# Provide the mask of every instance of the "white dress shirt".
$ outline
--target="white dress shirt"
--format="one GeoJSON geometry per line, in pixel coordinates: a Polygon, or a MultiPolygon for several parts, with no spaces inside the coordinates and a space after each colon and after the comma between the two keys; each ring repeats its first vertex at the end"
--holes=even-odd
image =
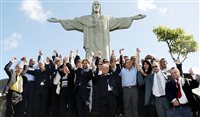
{"type": "MultiPolygon", "coordinates": [[[[181,77],[177,79],[180,79],[178,81],[180,85],[181,95],[183,95],[179,98],[178,99],[179,103],[182,104],[186,104],[188,101],[187,96],[186,98],[185,92],[184,92],[182,87],[185,83],[186,82],[188,81],[181,77]]],[[[176,99],[176,98],[172,100],[172,104],[176,99]]],[[[177,80],[175,80],[176,84],[177,84],[177,80]]],[[[177,87],[179,86],[175,86],[177,87]]]]}
{"type": "Polygon", "coordinates": [[[164,76],[164,75],[160,70],[158,73],[154,73],[154,80],[152,90],[153,91],[153,95],[157,97],[164,96],[165,94],[165,86],[167,85],[165,85],[167,81],[164,76]],[[158,76],[159,77],[161,81],[161,86],[163,87],[160,87],[159,86],[157,80],[158,80],[156,76],[157,74],[158,76]],[[161,94],[159,91],[160,88],[161,88],[164,90],[161,94]]]}

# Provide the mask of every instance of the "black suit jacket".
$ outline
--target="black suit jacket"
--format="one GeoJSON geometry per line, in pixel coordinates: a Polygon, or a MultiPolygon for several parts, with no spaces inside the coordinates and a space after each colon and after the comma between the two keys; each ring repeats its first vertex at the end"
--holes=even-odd
{"type": "Polygon", "coordinates": [[[55,67],[52,61],[49,62],[51,63],[47,65],[46,63],[45,68],[45,70],[35,69],[34,71],[28,70],[27,73],[35,76],[36,78],[36,88],[40,88],[42,86],[40,85],[42,81],[43,82],[45,87],[49,88],[51,87],[51,83],[50,76],[51,75],[54,73],[55,69],[55,67]]]}
{"type": "MultiPolygon", "coordinates": [[[[4,68],[4,69],[9,77],[8,81],[5,88],[4,89],[3,93],[8,91],[8,90],[17,80],[17,75],[14,69],[10,69],[10,67],[11,67],[13,63],[10,61],[4,68]]],[[[21,75],[23,79],[23,91],[24,91],[26,83],[27,83],[27,79],[25,75],[25,72],[27,68],[27,65],[25,65],[23,70],[21,74],[21,75]]]]}
{"type": "MultiPolygon", "coordinates": [[[[196,102],[192,92],[192,89],[196,88],[200,85],[199,84],[196,80],[191,79],[191,81],[189,81],[185,80],[185,84],[182,87],[185,94],[188,100],[188,104],[190,105],[192,109],[197,109],[198,107],[197,102],[196,102]]],[[[165,89],[167,98],[171,104],[170,105],[172,108],[173,104],[171,103],[174,98],[177,98],[178,89],[176,85],[176,81],[173,79],[171,80],[170,81],[166,83],[166,87],[165,89]]]]}
{"type": "Polygon", "coordinates": [[[113,91],[114,95],[117,95],[122,94],[123,91],[122,86],[122,80],[120,76],[119,75],[120,71],[121,72],[120,64],[116,64],[116,70],[115,71],[111,70],[111,75],[110,82],[115,86],[117,87],[113,89],[113,91]]]}
{"type": "Polygon", "coordinates": [[[96,84],[97,88],[97,96],[98,98],[102,98],[108,96],[109,96],[108,85],[109,84],[112,89],[112,92],[115,93],[116,87],[116,81],[114,77],[113,77],[109,74],[105,75],[98,75],[94,77],[93,82],[96,84]]]}
{"type": "Polygon", "coordinates": [[[77,68],[79,69],[75,70],[76,77],[75,82],[75,92],[78,93],[79,93],[79,94],[84,101],[88,100],[90,95],[91,87],[92,89],[90,81],[92,79],[93,75],[93,73],[91,69],[87,69],[77,68]]]}

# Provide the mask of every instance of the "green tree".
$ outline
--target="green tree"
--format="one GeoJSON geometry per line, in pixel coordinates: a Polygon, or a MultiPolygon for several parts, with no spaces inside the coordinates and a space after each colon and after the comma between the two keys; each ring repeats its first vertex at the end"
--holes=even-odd
{"type": "Polygon", "coordinates": [[[189,53],[196,52],[198,49],[198,44],[195,40],[192,34],[187,34],[184,29],[181,28],[171,29],[167,27],[163,26],[159,26],[155,28],[154,27],[153,31],[155,35],[156,35],[159,42],[165,42],[167,44],[169,51],[170,54],[173,60],[175,60],[175,59],[181,62],[182,64],[185,61],[189,53]]]}

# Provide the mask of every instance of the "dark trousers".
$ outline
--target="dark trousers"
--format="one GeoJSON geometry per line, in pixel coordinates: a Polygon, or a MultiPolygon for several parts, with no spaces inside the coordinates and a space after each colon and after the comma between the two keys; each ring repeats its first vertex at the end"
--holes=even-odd
{"type": "Polygon", "coordinates": [[[125,117],[138,117],[138,91],[137,87],[132,87],[130,88],[123,88],[123,95],[124,105],[124,109],[125,117]]]}
{"type": "Polygon", "coordinates": [[[147,117],[148,116],[149,117],[149,115],[146,115],[146,109],[144,105],[145,95],[145,87],[143,86],[139,87],[138,88],[138,111],[139,117],[147,117]]]}
{"type": "Polygon", "coordinates": [[[97,85],[95,84],[93,84],[92,98],[92,106],[91,115],[94,116],[94,117],[99,115],[99,110],[98,102],[98,98],[97,94],[98,96],[97,91],[97,85]]]}
{"type": "Polygon", "coordinates": [[[8,93],[6,97],[7,101],[6,99],[7,103],[6,101],[6,117],[23,117],[23,108],[22,101],[18,102],[17,104],[13,104],[11,100],[12,100],[12,98],[14,91],[10,90],[8,90],[8,93]]]}
{"type": "Polygon", "coordinates": [[[146,114],[145,112],[145,117],[157,117],[157,113],[156,110],[155,105],[151,104],[146,106],[145,105],[146,114]]]}
{"type": "Polygon", "coordinates": [[[76,97],[76,108],[77,106],[78,117],[90,117],[89,108],[89,102],[85,102],[88,101],[81,98],[83,97],[81,97],[79,92],[78,90],[76,97]]]}
{"type": "Polygon", "coordinates": [[[59,117],[59,107],[58,109],[59,105],[59,96],[60,95],[56,94],[56,91],[57,85],[53,85],[52,87],[51,94],[52,98],[51,96],[51,103],[52,117],[59,117]]]}
{"type": "Polygon", "coordinates": [[[31,117],[33,109],[33,103],[35,96],[35,82],[33,81],[28,81],[26,85],[26,87],[24,93],[23,99],[24,109],[25,114],[26,112],[25,117],[31,117]]]}
{"type": "Polygon", "coordinates": [[[119,114],[124,114],[124,110],[123,97],[123,89],[118,89],[121,90],[117,92],[120,93],[116,96],[117,102],[117,107],[116,112],[119,116],[119,114]]]}
{"type": "Polygon", "coordinates": [[[112,93],[111,91],[109,95],[109,96],[104,97],[102,98],[98,98],[99,104],[98,102],[99,106],[99,117],[115,117],[117,103],[116,105],[116,98],[112,93]]]}
{"type": "Polygon", "coordinates": [[[67,87],[63,87],[65,88],[61,88],[60,93],[60,98],[59,102],[60,100],[59,105],[59,117],[71,117],[69,116],[70,112],[69,112],[71,109],[70,105],[69,102],[70,104],[69,99],[69,92],[67,87]]]}
{"type": "Polygon", "coordinates": [[[48,103],[49,89],[47,87],[43,86],[37,89],[36,90],[34,102],[34,108],[33,117],[46,117],[48,112],[47,113],[48,109],[48,105],[47,107],[48,103]]]}
{"type": "Polygon", "coordinates": [[[169,108],[167,111],[167,117],[192,117],[192,115],[191,108],[188,106],[179,106],[181,107],[169,108]]]}

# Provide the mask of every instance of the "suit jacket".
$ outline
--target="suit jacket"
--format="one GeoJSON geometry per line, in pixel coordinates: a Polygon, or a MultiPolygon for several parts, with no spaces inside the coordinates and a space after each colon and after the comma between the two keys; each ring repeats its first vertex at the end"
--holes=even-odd
{"type": "Polygon", "coordinates": [[[93,76],[93,73],[91,69],[87,69],[77,68],[79,69],[75,70],[76,77],[75,82],[75,92],[79,93],[83,100],[85,101],[89,99],[90,93],[92,86],[91,88],[91,84],[90,82],[93,76]]]}
{"type": "Polygon", "coordinates": [[[102,98],[108,96],[109,96],[108,85],[109,84],[111,88],[113,93],[115,92],[116,88],[116,81],[113,76],[112,78],[110,74],[106,74],[108,75],[98,75],[94,77],[93,81],[96,85],[97,87],[97,96],[98,98],[102,98]]]}
{"type": "Polygon", "coordinates": [[[54,73],[55,69],[55,67],[52,61],[49,62],[51,63],[47,65],[46,63],[45,68],[45,70],[35,69],[34,71],[30,70],[27,71],[27,73],[35,76],[36,78],[36,88],[40,88],[42,86],[40,85],[42,81],[43,82],[45,87],[49,88],[50,86],[51,88],[51,84],[50,75],[52,75],[54,73]]]}
{"type": "MultiPolygon", "coordinates": [[[[5,71],[9,77],[8,81],[5,88],[4,89],[3,93],[8,91],[8,90],[17,80],[17,75],[14,69],[10,69],[10,67],[11,67],[13,63],[10,61],[4,68],[5,71]]],[[[23,79],[23,91],[24,91],[26,83],[27,83],[27,79],[25,75],[25,72],[27,68],[27,65],[25,65],[23,70],[21,74],[23,79]]]]}
{"type": "Polygon", "coordinates": [[[152,100],[153,93],[152,95],[152,90],[154,79],[154,74],[149,74],[149,76],[148,74],[144,80],[145,88],[145,105],[149,105],[150,103],[151,98],[152,100]]]}
{"type": "MultiPolygon", "coordinates": [[[[152,89],[154,81],[154,74],[149,74],[145,77],[142,76],[141,73],[138,72],[138,85],[140,86],[145,85],[145,105],[149,105],[151,100],[153,98],[152,95],[153,97],[152,89]]],[[[164,79],[168,80],[170,78],[168,77],[164,79]]]]}
{"type": "Polygon", "coordinates": [[[115,91],[113,91],[115,95],[118,95],[123,93],[122,84],[122,80],[120,76],[119,75],[120,71],[121,72],[120,64],[116,64],[116,70],[115,71],[111,70],[111,79],[113,83],[116,83],[113,85],[116,85],[116,89],[113,90],[115,91]]]}
{"type": "MultiPolygon", "coordinates": [[[[199,86],[199,82],[198,84],[197,80],[195,80],[191,79],[191,81],[185,80],[185,82],[183,86],[182,87],[183,90],[188,100],[188,104],[192,107],[191,108],[195,109],[199,108],[197,106],[197,102],[196,102],[192,92],[192,89],[197,88],[199,86]]],[[[176,98],[177,98],[178,88],[176,86],[176,81],[174,79],[170,80],[170,81],[166,83],[166,93],[167,99],[170,101],[168,102],[173,102],[171,101],[176,98]]],[[[170,106],[173,106],[172,103],[171,104],[170,106]]]]}

